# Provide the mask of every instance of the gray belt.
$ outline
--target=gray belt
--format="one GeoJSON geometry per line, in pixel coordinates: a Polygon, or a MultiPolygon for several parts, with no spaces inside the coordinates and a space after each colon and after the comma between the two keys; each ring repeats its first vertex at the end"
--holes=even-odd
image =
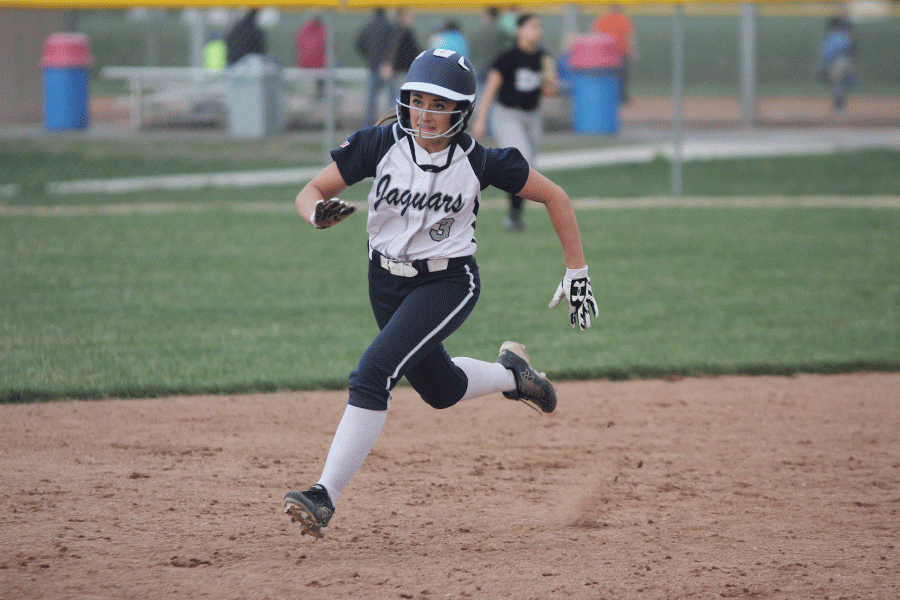
{"type": "Polygon", "coordinates": [[[405,277],[414,277],[420,274],[436,272],[446,270],[450,263],[450,259],[444,258],[438,259],[416,260],[403,262],[388,258],[370,246],[369,247],[369,258],[376,264],[388,271],[393,275],[405,277]]]}

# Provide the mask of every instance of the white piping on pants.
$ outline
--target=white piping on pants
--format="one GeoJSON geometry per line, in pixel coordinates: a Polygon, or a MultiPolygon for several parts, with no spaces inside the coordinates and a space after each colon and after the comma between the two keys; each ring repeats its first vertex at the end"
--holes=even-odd
{"type": "Polygon", "coordinates": [[[449,321],[459,312],[460,312],[467,303],[474,295],[475,284],[473,275],[469,266],[465,264],[465,269],[469,277],[470,283],[469,292],[460,304],[434,329],[417,344],[402,360],[395,371],[388,379],[385,390],[390,394],[391,386],[391,382],[398,380],[398,375],[401,369],[418,350],[439,331],[444,328],[449,321]]]}

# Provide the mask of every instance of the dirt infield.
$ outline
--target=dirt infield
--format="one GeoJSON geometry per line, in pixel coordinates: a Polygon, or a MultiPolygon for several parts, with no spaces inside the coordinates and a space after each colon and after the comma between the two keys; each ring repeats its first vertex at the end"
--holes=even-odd
{"type": "Polygon", "coordinates": [[[317,392],[56,403],[0,406],[0,469],[3,479],[0,537],[0,598],[170,599],[175,598],[431,599],[456,598],[574,599],[687,598],[899,598],[900,587],[900,373],[780,377],[736,377],[559,384],[560,408],[545,417],[499,396],[469,401],[442,413],[430,409],[407,388],[397,389],[387,424],[370,458],[344,493],[325,540],[303,538],[279,509],[284,492],[314,482],[345,404],[344,392],[317,392]]]}
{"type": "MultiPolygon", "coordinates": [[[[757,123],[761,126],[814,126],[818,125],[895,126],[900,118],[900,99],[888,96],[851,95],[848,100],[846,112],[838,117],[832,114],[830,99],[826,96],[762,96],[757,103],[757,123]]],[[[683,116],[685,123],[710,127],[740,126],[743,120],[741,98],[729,97],[688,97],[684,101],[683,116]]],[[[669,98],[650,97],[646,98],[637,98],[630,104],[621,108],[620,114],[623,124],[637,126],[650,124],[667,125],[670,121],[673,113],[672,104],[669,98]]]]}

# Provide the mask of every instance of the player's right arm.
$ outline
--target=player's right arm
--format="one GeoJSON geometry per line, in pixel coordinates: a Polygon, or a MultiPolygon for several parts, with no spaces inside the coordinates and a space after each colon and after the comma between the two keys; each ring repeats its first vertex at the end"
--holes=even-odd
{"type": "Polygon", "coordinates": [[[332,162],[301,190],[295,201],[298,212],[303,219],[318,228],[328,227],[344,219],[355,211],[354,207],[335,199],[347,186],[336,164],[332,162]],[[337,204],[329,204],[333,202],[337,204]]]}
{"type": "Polygon", "coordinates": [[[550,54],[544,54],[541,59],[542,70],[541,74],[542,78],[542,95],[545,97],[555,97],[559,90],[559,86],[558,73],[555,60],[550,54]]]}

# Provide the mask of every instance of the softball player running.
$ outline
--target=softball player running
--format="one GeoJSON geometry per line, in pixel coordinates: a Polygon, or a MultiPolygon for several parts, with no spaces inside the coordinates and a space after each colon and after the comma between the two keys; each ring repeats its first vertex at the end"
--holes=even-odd
{"type": "Polygon", "coordinates": [[[301,190],[295,201],[300,215],[317,228],[331,227],[352,214],[356,208],[335,198],[344,188],[372,176],[375,181],[368,196],[369,278],[370,302],[380,331],[350,376],[348,405],[335,434],[320,480],[306,491],[291,491],[284,496],[284,511],[301,525],[301,533],[322,538],[341,492],[369,454],[385,422],[392,389],[404,375],[425,402],[437,409],[449,408],[459,401],[498,392],[549,413],[556,408],[556,393],[547,378],[534,370],[522,344],[505,342],[495,363],[448,355],[441,343],[471,314],[480,292],[474,231],[482,190],[489,185],[544,204],[562,245],[567,270],[550,303],[551,309],[567,298],[571,327],[587,328],[599,313],[591,289],[574,211],[566,192],[530,167],[517,149],[485,149],[464,132],[475,102],[475,74],[469,61],[456,52],[439,49],[422,52],[412,64],[398,99],[395,123],[362,129],[331,153],[334,161],[301,190]]]}

